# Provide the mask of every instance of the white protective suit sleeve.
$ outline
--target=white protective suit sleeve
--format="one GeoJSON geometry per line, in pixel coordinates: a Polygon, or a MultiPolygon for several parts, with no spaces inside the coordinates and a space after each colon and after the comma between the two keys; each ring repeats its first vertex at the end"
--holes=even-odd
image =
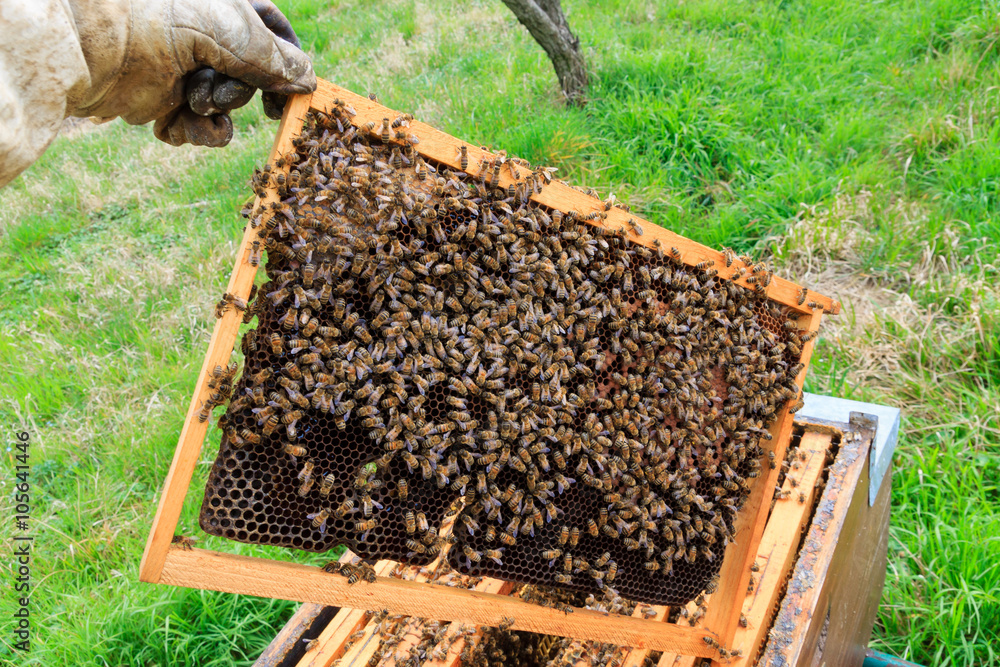
{"type": "Polygon", "coordinates": [[[70,7],[66,0],[0,0],[0,87],[0,187],[9,182],[37,159],[57,134],[64,118],[69,114],[68,105],[71,99],[78,99],[90,86],[90,72],[82,50],[70,7]]]}
{"type": "Polygon", "coordinates": [[[287,20],[269,0],[0,0],[0,187],[29,166],[53,140],[66,116],[121,117],[131,125],[154,121],[154,136],[170,144],[226,145],[233,134],[228,111],[247,102],[256,87],[280,95],[314,91],[317,82],[308,57],[290,41],[296,39],[287,20]],[[199,83],[186,89],[186,84],[196,72],[199,83]]]}

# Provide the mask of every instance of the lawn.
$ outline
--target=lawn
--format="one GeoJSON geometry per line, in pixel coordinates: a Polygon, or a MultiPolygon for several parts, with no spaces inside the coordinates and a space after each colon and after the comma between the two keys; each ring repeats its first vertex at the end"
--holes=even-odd
{"type": "MultiPolygon", "coordinates": [[[[842,300],[845,312],[826,321],[807,384],[810,391],[900,406],[904,411],[894,477],[888,575],[872,643],[875,648],[928,665],[1000,665],[1000,492],[1000,121],[1000,3],[942,0],[868,2],[696,0],[681,2],[563,0],[593,77],[586,109],[568,109],[560,104],[554,74],[543,53],[499,1],[282,2],[321,75],[362,94],[375,90],[382,101],[460,137],[558,168],[561,177],[616,194],[652,221],[712,246],[726,245],[770,259],[782,274],[842,300]]],[[[69,130],[25,175],[0,192],[0,409],[5,449],[14,446],[13,424],[32,432],[34,567],[32,651],[12,652],[10,588],[0,607],[0,665],[249,665],[294,609],[291,603],[138,584],[141,551],[214,320],[212,311],[233,265],[252,168],[264,160],[276,130],[255,105],[236,113],[237,136],[227,149],[170,148],[153,140],[150,128],[113,124],[69,130]]],[[[197,534],[198,496],[219,442],[213,428],[180,524],[184,534],[197,534]]],[[[229,544],[201,534],[199,546],[313,562],[324,557],[229,544]]],[[[13,471],[0,479],[0,509],[14,515],[13,471]]],[[[5,520],[0,535],[8,546],[15,527],[5,520]]],[[[13,559],[5,550],[0,565],[7,580],[13,559]]],[[[11,472],[16,449],[4,454],[11,472]]]]}

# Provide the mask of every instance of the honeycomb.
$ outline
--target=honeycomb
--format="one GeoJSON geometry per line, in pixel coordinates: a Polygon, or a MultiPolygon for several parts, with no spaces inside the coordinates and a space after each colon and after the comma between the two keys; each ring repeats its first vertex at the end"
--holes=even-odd
{"type": "Polygon", "coordinates": [[[256,263],[266,249],[266,280],[245,305],[227,294],[218,306],[244,309],[244,321],[257,323],[243,336],[244,367],[238,380],[219,367],[214,402],[229,402],[219,422],[224,437],[206,488],[200,519],[204,531],[236,540],[320,552],[345,544],[362,558],[426,565],[450,542],[449,564],[461,573],[593,593],[608,589],[646,603],[679,605],[695,597],[716,576],[738,512],[760,470],[768,428],[798,391],[794,383],[805,334],[761,289],[771,277],[765,266],[726,253],[758,282],[753,290],[720,278],[708,262],[691,268],[673,259],[677,249],[639,245],[601,224],[601,215],[546,209],[528,199],[551,182],[551,172],[502,155],[483,165],[480,176],[458,171],[418,156],[407,116],[356,127],[351,108],[340,103],[327,113],[309,112],[291,155],[253,177],[257,194],[275,190],[279,201],[245,212],[258,234],[249,260],[256,263]],[[518,185],[495,187],[501,169],[523,178],[518,185]],[[455,529],[445,536],[439,528],[456,500],[455,529]]]}

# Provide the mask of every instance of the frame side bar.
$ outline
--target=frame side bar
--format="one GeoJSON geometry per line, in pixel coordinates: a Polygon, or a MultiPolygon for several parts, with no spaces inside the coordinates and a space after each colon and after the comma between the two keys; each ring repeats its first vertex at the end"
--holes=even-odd
{"type": "MultiPolygon", "coordinates": [[[[211,420],[199,421],[198,416],[201,406],[211,393],[207,386],[209,375],[216,365],[228,366],[243,314],[233,308],[227,308],[222,317],[216,322],[202,367],[200,371],[170,468],[165,479],[157,509],[140,565],[140,581],[152,583],[159,582],[170,543],[173,538],[194,469],[211,420]]],[[[238,252],[234,268],[226,291],[242,299],[248,299],[258,269],[248,263],[250,244],[258,234],[248,223],[238,252]]],[[[292,96],[286,106],[270,156],[270,161],[290,149],[292,138],[299,132],[295,125],[303,120],[311,102],[311,95],[292,96]]],[[[263,198],[257,197],[255,205],[271,201],[276,195],[271,191],[263,198]]]]}
{"type": "MultiPolygon", "coordinates": [[[[737,519],[736,541],[728,545],[719,574],[720,580],[718,592],[712,596],[717,600],[736,601],[729,604],[709,605],[703,625],[717,633],[723,646],[730,646],[736,632],[751,574],[750,565],[755,558],[765,527],[770,506],[771,492],[775,486],[780,468],[766,470],[764,482],[755,485],[737,519]]],[[[790,441],[794,418],[786,409],[782,417],[772,428],[775,457],[776,461],[782,461],[790,441]]],[[[805,366],[795,381],[801,390],[815,343],[815,338],[804,344],[800,361],[805,366]]],[[[815,310],[806,329],[812,333],[818,330],[823,311],[815,310]]]]}

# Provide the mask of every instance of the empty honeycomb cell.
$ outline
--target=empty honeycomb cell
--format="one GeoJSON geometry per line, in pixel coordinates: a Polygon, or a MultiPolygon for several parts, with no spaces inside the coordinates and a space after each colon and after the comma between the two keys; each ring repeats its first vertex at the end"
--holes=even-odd
{"type": "Polygon", "coordinates": [[[752,291],[671,259],[667,253],[637,245],[595,221],[528,203],[529,190],[546,187],[548,172],[536,169],[524,184],[506,190],[419,157],[409,141],[383,140],[351,126],[349,114],[336,107],[329,114],[309,113],[284,175],[269,168],[255,174],[255,187],[275,189],[279,202],[249,213],[267,257],[266,276],[244,318],[257,323],[240,341],[245,361],[240,378],[221,378],[230,402],[219,424],[225,435],[206,487],[200,522],[205,531],[237,540],[320,552],[345,544],[361,557],[427,565],[442,549],[445,518],[455,521],[448,562],[458,572],[596,593],[611,587],[625,597],[657,604],[681,604],[695,597],[718,571],[739,510],[760,468],[768,428],[798,391],[794,383],[802,335],[781,308],[752,291]]]}

